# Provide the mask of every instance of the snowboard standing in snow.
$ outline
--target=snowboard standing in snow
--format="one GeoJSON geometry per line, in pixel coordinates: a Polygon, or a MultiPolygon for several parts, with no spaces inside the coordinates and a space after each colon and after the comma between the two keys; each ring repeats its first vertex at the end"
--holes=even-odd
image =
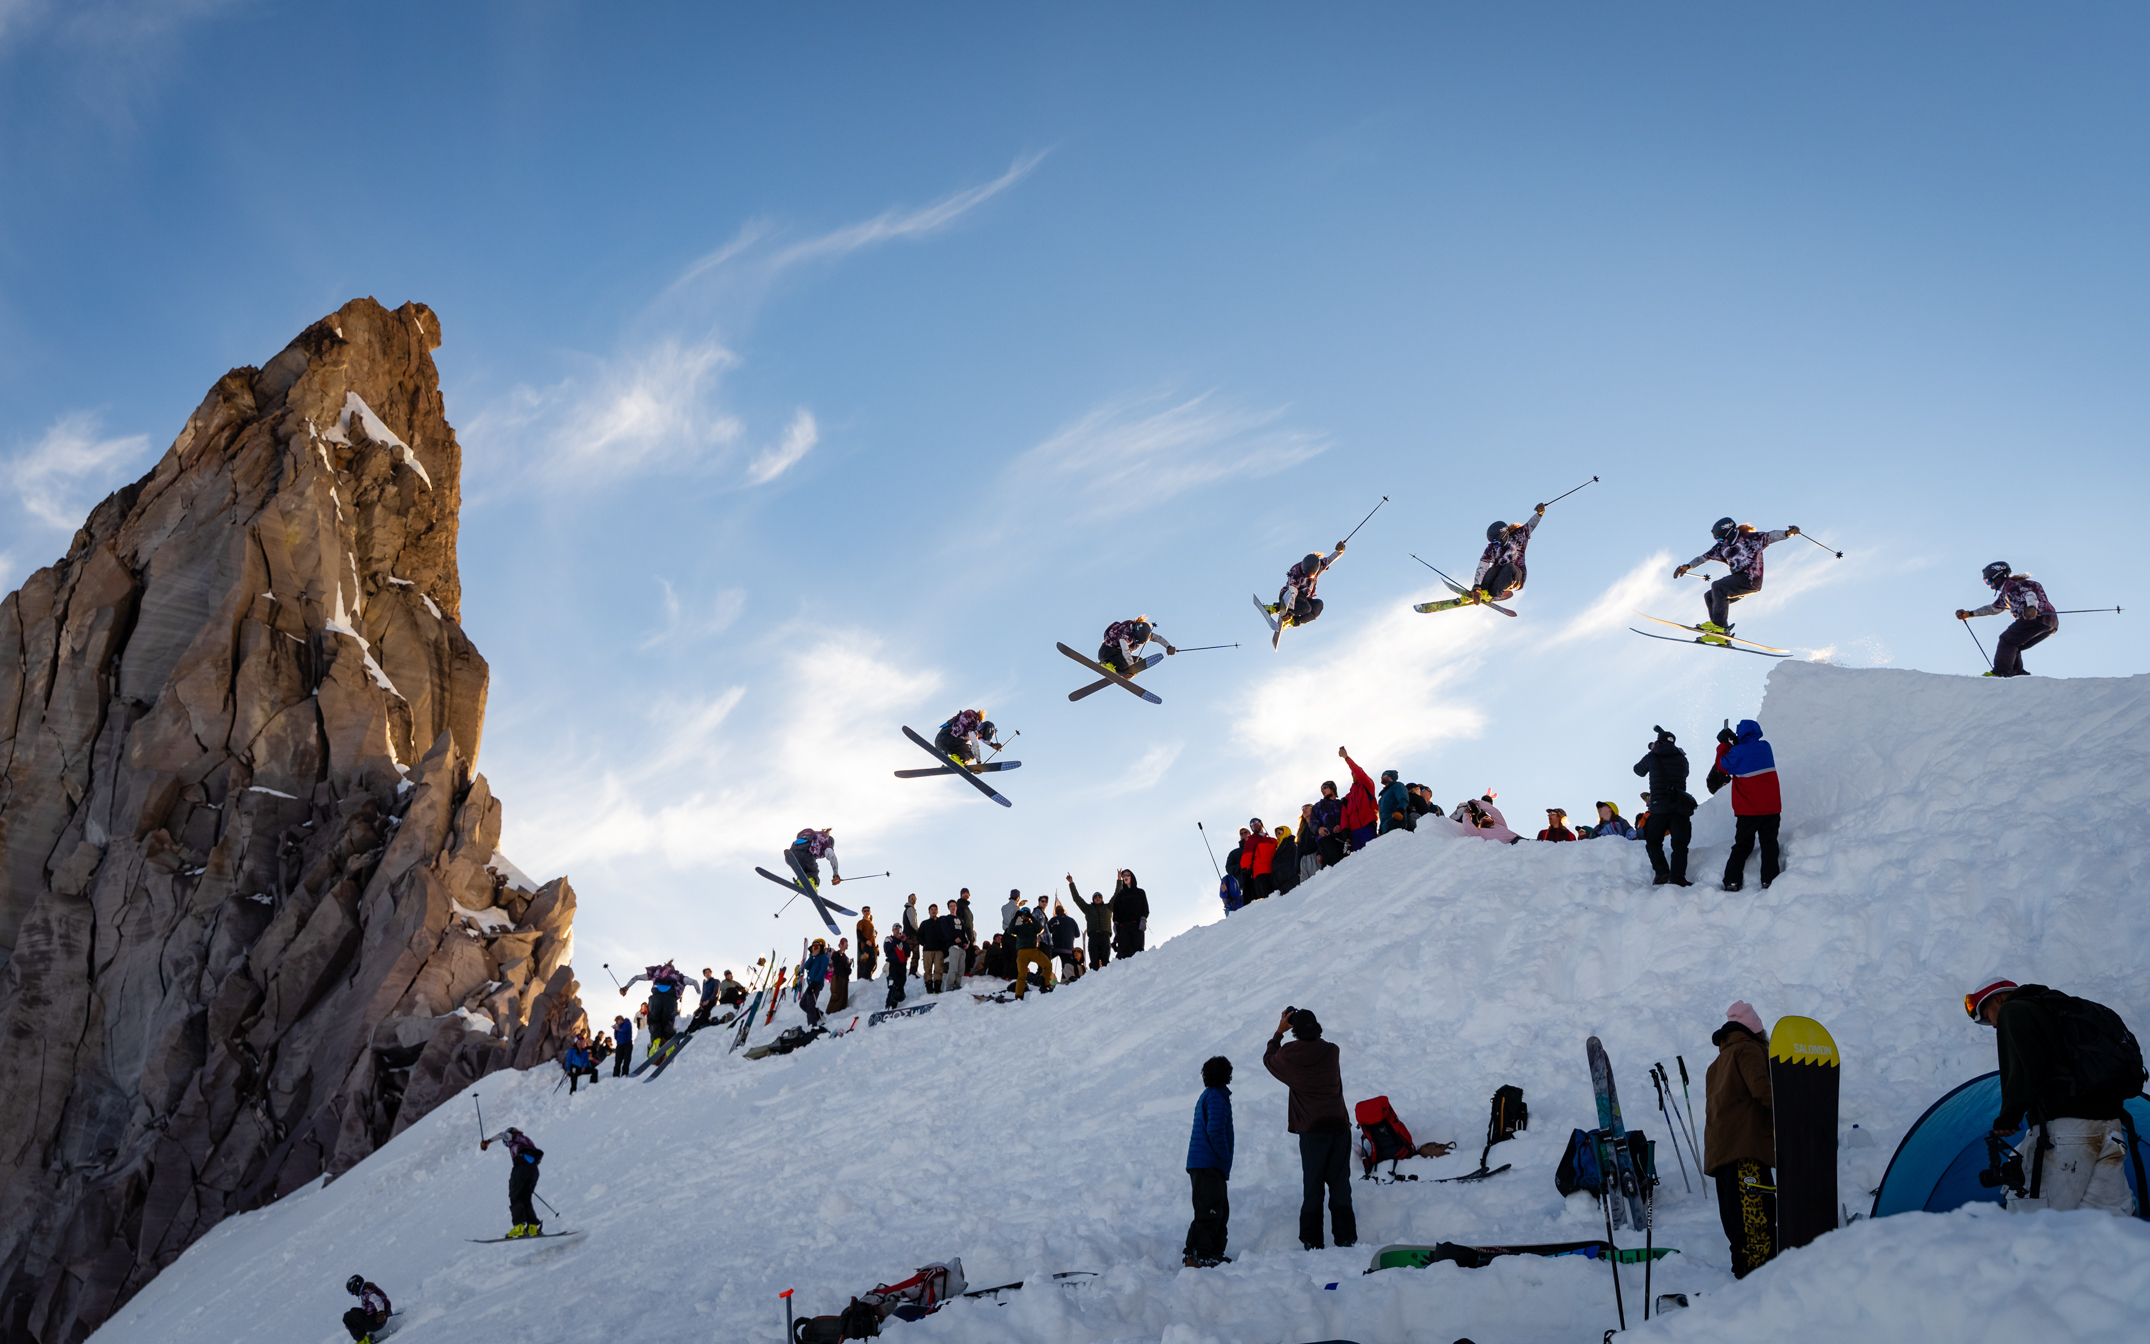
{"type": "Polygon", "coordinates": [[[1804,1245],[1838,1225],[1837,1164],[1840,1059],[1831,1034],[1818,1022],[1807,1017],[1791,1016],[1779,1019],[1768,1040],[1775,1144],[1779,1251],[1804,1245]]]}
{"type": "Polygon", "coordinates": [[[1615,1226],[1641,1228],[1644,1224],[1643,1195],[1639,1178],[1628,1155],[1624,1139],[1626,1131],[1621,1116],[1611,1064],[1599,1038],[1591,1036],[1586,1046],[1592,1078],[1600,1129],[1609,1134],[1616,1161],[1616,1170],[1606,1173],[1609,1185],[1616,1183],[1618,1190],[1608,1189],[1615,1226]]]}

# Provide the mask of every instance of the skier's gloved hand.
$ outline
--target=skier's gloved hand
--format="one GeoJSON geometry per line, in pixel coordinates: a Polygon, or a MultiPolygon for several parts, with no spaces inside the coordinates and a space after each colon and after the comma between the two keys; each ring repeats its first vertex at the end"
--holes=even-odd
{"type": "Polygon", "coordinates": [[[1535,505],[1534,512],[1540,516],[1546,511],[1547,505],[1543,503],[1535,505]]]}
{"type": "Polygon", "coordinates": [[[1689,571],[1689,567],[1683,564],[1676,567],[1674,577],[1677,579],[1685,576],[1689,571]]]}
{"type": "Polygon", "coordinates": [[[1176,648],[1168,643],[1166,646],[1166,651],[1168,655],[1174,655],[1178,652],[1176,648]]]}
{"type": "Polygon", "coordinates": [[[1796,525],[1789,525],[1786,531],[1792,535],[1801,535],[1801,529],[1796,525]]]}
{"type": "Polygon", "coordinates": [[[1968,620],[1970,616],[1970,612],[1965,609],[1958,609],[1954,614],[1956,619],[1960,621],[1968,620]]]}

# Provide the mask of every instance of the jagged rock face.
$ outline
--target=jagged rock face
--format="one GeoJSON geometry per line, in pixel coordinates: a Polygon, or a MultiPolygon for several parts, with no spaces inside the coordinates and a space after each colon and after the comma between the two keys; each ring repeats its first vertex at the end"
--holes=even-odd
{"type": "Polygon", "coordinates": [[[313,325],[266,365],[224,375],[150,474],[99,504],[63,558],[0,603],[0,1339],[75,1342],[219,1219],[345,1170],[477,1076],[552,1059],[584,1021],[568,956],[575,897],[564,878],[524,892],[493,872],[502,808],[472,764],[479,746],[489,669],[462,632],[456,553],[460,457],[432,364],[438,320],[421,304],[390,311],[366,298],[313,325]]]}

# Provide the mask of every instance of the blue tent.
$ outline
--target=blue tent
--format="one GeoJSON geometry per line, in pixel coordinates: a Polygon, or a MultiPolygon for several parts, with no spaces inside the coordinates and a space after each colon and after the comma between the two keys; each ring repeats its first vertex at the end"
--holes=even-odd
{"type": "MultiPolygon", "coordinates": [[[[1934,1103],[1908,1131],[1893,1157],[1875,1196],[1872,1217],[1912,1211],[1944,1212],[1975,1202],[2002,1203],[2001,1189],[1981,1186],[1977,1176],[1989,1166],[1985,1138],[2001,1103],[1998,1072],[1990,1072],[1961,1084],[1934,1103]]],[[[2137,1133],[2136,1151],[2150,1164],[2150,1101],[2139,1097],[2126,1103],[2137,1133]]],[[[2134,1162],[2126,1163],[2127,1177],[2139,1211],[2150,1209],[2137,1180],[2134,1162]]],[[[2014,1141],[2020,1144],[2025,1136],[2019,1132],[2014,1141]]]]}

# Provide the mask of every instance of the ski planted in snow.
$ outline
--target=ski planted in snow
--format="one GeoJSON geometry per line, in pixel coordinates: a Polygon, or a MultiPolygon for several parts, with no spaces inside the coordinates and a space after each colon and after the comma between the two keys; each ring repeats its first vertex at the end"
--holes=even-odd
{"type": "MultiPolygon", "coordinates": [[[[1126,676],[1106,668],[1093,660],[1082,655],[1063,643],[1056,643],[1056,648],[1064,655],[1126,690],[1153,704],[1162,704],[1161,697],[1137,685],[1126,676]]],[[[1071,693],[1070,700],[1078,698],[1080,693],[1071,693]]]]}
{"type": "Polygon", "coordinates": [[[817,889],[795,880],[780,877],[756,865],[755,871],[768,880],[807,897],[813,905],[832,935],[840,936],[840,931],[832,916],[831,911],[853,918],[857,918],[857,912],[838,905],[822,896],[817,889]]]}
{"type": "Polygon", "coordinates": [[[902,730],[906,736],[939,762],[952,766],[956,774],[970,783],[991,799],[1004,807],[1012,807],[1012,803],[983,780],[969,767],[953,760],[908,726],[904,726],[902,730]]]}
{"type": "Polygon", "coordinates": [[[774,948],[764,963],[762,973],[756,977],[757,983],[752,996],[738,1019],[739,1025],[728,1053],[736,1053],[748,1037],[764,997],[768,990],[770,977],[774,972],[775,952],[774,948]]]}
{"type": "Polygon", "coordinates": [[[875,1012],[868,1017],[868,1026],[878,1025],[889,1020],[923,1015],[938,1005],[934,1002],[928,1002],[923,1004],[875,1012]]]}
{"type": "MultiPolygon", "coordinates": [[[[941,767],[893,771],[896,778],[921,778],[960,773],[961,768],[950,764],[941,767]]],[[[968,768],[974,773],[995,773],[1019,768],[1022,763],[1018,761],[995,761],[968,768]]],[[[1110,684],[1101,681],[1099,685],[1110,684]]]]}
{"type": "Polygon", "coordinates": [[[1617,1171],[1605,1173],[1617,1181],[1618,1191],[1608,1190],[1616,1226],[1641,1229],[1645,1218],[1640,1180],[1623,1141],[1626,1131],[1621,1115],[1611,1064],[1599,1038],[1590,1036],[1586,1046],[1597,1108],[1600,1129],[1609,1133],[1617,1171]]]}
{"type": "MultiPolygon", "coordinates": [[[[1111,677],[1104,677],[1069,694],[1069,701],[1078,701],[1113,684],[1111,677]]],[[[1153,654],[1146,655],[1142,662],[1142,670],[1150,670],[1163,661],[1165,654],[1153,654]]],[[[1130,678],[1137,673],[1129,673],[1130,678]]]]}
{"type": "Polygon", "coordinates": [[[1779,1251],[1805,1245],[1838,1225],[1837,1164],[1840,1058],[1831,1034],[1817,1021],[1801,1016],[1787,1016],[1778,1020],[1768,1040],[1776,1159],[1778,1241],[1779,1251]]]}

